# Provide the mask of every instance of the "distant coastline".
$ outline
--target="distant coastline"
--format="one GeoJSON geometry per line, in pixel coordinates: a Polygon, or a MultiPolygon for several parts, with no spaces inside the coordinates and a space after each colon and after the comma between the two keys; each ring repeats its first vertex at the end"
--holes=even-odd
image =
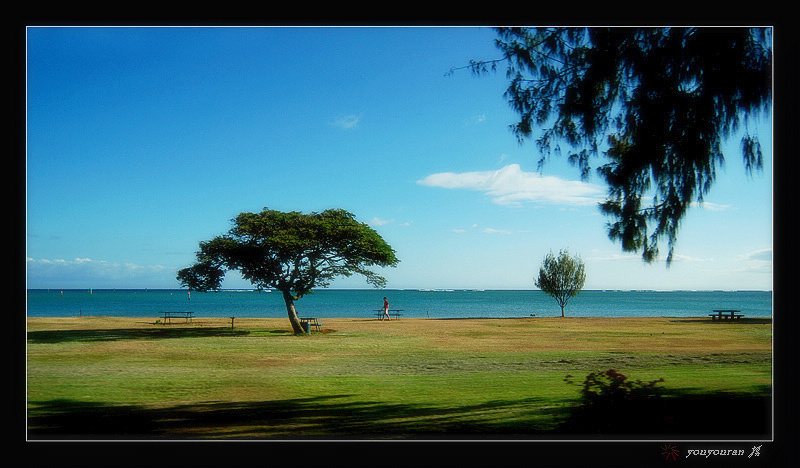
{"type": "MultiPolygon", "coordinates": [[[[255,290],[229,289],[206,293],[195,292],[184,289],[31,289],[27,291],[27,316],[127,316],[152,317],[165,310],[183,311],[190,310],[197,316],[286,317],[286,310],[281,294],[255,290]]],[[[299,314],[320,317],[371,317],[382,306],[383,297],[388,297],[392,309],[402,309],[402,317],[449,318],[472,317],[492,317],[497,318],[560,315],[560,310],[552,298],[540,290],[494,290],[356,289],[319,289],[295,302],[299,314]]],[[[569,301],[565,316],[610,317],[680,316],[706,316],[715,309],[737,309],[748,317],[772,317],[774,294],[770,291],[724,291],[586,290],[569,301]]]]}
{"type": "MultiPolygon", "coordinates": [[[[313,291],[386,291],[448,292],[487,292],[508,291],[512,292],[527,291],[540,291],[539,289],[497,288],[387,288],[380,289],[370,288],[320,288],[313,291]]],[[[580,292],[773,292],[773,289],[643,289],[585,289],[580,292]]],[[[134,291],[177,291],[188,292],[187,288],[26,288],[27,291],[90,291],[134,291]]],[[[217,291],[208,291],[209,293],[218,292],[274,292],[270,289],[259,290],[254,288],[222,288],[217,291]]]]}

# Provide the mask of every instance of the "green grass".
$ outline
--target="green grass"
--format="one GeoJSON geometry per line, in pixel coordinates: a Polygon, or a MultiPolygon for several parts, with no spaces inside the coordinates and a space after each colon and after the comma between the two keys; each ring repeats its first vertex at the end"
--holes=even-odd
{"type": "Polygon", "coordinates": [[[292,336],[284,319],[239,319],[235,330],[222,326],[225,321],[199,320],[193,325],[155,325],[139,319],[76,319],[29,319],[27,361],[29,437],[34,438],[385,438],[446,438],[479,434],[483,437],[532,437],[555,434],[580,402],[578,388],[562,381],[568,373],[580,382],[588,373],[613,368],[636,380],[664,379],[670,398],[726,394],[761,399],[768,397],[771,383],[771,323],[716,324],[705,321],[658,319],[603,319],[463,320],[443,321],[421,319],[384,322],[349,319],[326,319],[326,333],[292,336]]]}

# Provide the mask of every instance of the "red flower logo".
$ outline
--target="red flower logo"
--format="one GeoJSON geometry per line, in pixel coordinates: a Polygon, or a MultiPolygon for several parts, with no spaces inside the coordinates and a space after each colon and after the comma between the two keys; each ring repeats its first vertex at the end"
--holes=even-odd
{"type": "Polygon", "coordinates": [[[662,447],[662,456],[664,456],[666,460],[676,460],[679,454],[677,447],[671,444],[667,444],[662,447]]]}

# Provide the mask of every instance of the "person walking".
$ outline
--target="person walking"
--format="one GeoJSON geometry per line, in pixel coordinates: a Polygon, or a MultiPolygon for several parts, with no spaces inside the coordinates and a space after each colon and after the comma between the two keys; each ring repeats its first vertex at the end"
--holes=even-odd
{"type": "Polygon", "coordinates": [[[387,319],[385,320],[390,320],[389,313],[389,305],[388,301],[386,297],[383,298],[384,301],[383,310],[383,315],[381,319],[382,322],[385,317],[387,319]]]}

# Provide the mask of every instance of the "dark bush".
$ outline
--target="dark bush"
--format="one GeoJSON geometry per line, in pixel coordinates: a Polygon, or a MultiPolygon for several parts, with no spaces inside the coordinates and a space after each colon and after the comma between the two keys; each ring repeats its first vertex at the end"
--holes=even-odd
{"type": "MultiPolygon", "coordinates": [[[[664,378],[648,382],[629,380],[626,376],[612,369],[601,372],[593,372],[587,375],[582,385],[581,391],[582,403],[573,410],[570,418],[562,425],[561,430],[565,432],[594,434],[632,432],[638,428],[658,426],[662,421],[658,415],[658,408],[661,404],[662,387],[657,386],[664,378]]],[[[571,385],[578,385],[570,374],[563,380],[571,385]]]]}
{"type": "Polygon", "coordinates": [[[610,368],[608,371],[590,373],[581,384],[575,383],[569,375],[564,379],[568,384],[581,386],[581,403],[572,409],[568,417],[557,429],[560,434],[594,435],[600,438],[609,437],[630,439],[645,438],[656,436],[660,439],[719,437],[732,440],[751,440],[771,437],[771,405],[770,388],[764,388],[761,394],[716,392],[708,393],[699,393],[676,389],[670,390],[658,385],[663,379],[647,382],[629,380],[626,376],[610,368]]]}

